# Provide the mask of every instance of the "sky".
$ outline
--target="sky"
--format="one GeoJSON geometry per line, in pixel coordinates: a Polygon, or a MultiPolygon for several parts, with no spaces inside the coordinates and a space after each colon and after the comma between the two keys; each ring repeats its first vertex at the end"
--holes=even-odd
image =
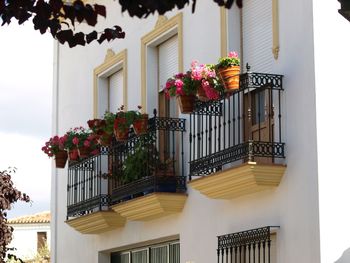
{"type": "Polygon", "coordinates": [[[17,188],[31,197],[33,204],[17,203],[8,214],[9,218],[21,215],[32,214],[50,209],[50,190],[51,160],[40,149],[51,135],[51,116],[53,61],[53,40],[50,34],[42,35],[33,29],[33,24],[28,22],[21,26],[14,22],[9,26],[0,27],[0,156],[0,170],[4,170],[10,167],[17,167],[17,172],[12,178],[17,188]]]}

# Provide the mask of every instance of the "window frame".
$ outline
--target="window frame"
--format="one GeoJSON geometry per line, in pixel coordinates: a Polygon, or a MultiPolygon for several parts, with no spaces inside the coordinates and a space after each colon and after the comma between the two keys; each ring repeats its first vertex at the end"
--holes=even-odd
{"type": "MultiPolygon", "coordinates": [[[[94,69],[93,76],[94,76],[93,95],[93,114],[94,118],[100,117],[101,112],[99,112],[99,90],[105,87],[106,85],[109,90],[108,83],[108,78],[113,74],[118,71],[123,70],[123,104],[125,109],[127,109],[127,49],[125,49],[120,52],[116,54],[112,49],[108,49],[105,58],[104,62],[94,69]],[[107,81],[107,84],[102,87],[98,84],[102,80],[107,81]]],[[[109,101],[106,103],[109,104],[109,101]]]]}

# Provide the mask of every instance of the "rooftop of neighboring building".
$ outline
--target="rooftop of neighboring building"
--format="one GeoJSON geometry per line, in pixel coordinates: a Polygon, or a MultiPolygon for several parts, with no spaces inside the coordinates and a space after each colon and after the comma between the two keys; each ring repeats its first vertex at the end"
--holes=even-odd
{"type": "Polygon", "coordinates": [[[37,213],[32,215],[28,215],[20,216],[15,218],[9,219],[7,223],[10,224],[29,224],[46,223],[50,223],[51,215],[50,216],[50,211],[45,211],[43,212],[37,213]]]}

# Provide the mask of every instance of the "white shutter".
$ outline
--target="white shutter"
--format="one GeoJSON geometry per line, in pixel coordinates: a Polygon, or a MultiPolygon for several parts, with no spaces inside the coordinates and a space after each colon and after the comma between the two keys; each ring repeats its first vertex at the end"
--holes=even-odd
{"type": "Polygon", "coordinates": [[[167,79],[177,73],[178,73],[178,39],[177,35],[175,35],[158,46],[158,87],[160,92],[165,86],[167,79]]]}
{"type": "Polygon", "coordinates": [[[148,261],[148,255],[147,250],[142,250],[140,251],[132,252],[132,258],[131,263],[147,263],[148,261]]]}
{"type": "Polygon", "coordinates": [[[113,74],[109,77],[109,111],[114,112],[116,112],[119,107],[123,104],[123,70],[119,70],[113,74]]]}
{"type": "Polygon", "coordinates": [[[150,259],[150,263],[167,263],[168,261],[168,255],[167,246],[163,246],[161,247],[151,248],[150,254],[151,252],[150,259]]]}
{"type": "Polygon", "coordinates": [[[243,59],[242,70],[244,73],[246,62],[251,66],[251,71],[258,72],[264,72],[269,73],[272,69],[273,58],[272,47],[273,43],[272,32],[272,0],[245,0],[243,3],[242,15],[243,35],[243,59]]]}

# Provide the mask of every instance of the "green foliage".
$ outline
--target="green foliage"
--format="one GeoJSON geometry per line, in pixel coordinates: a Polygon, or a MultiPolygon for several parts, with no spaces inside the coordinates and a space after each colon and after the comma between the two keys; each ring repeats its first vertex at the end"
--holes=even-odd
{"type": "Polygon", "coordinates": [[[240,60],[238,56],[237,52],[229,52],[228,56],[220,58],[217,65],[216,65],[218,69],[223,68],[225,68],[235,66],[239,66],[240,64],[240,60]]]}
{"type": "Polygon", "coordinates": [[[123,164],[123,183],[129,183],[139,179],[147,175],[146,173],[147,169],[146,168],[148,165],[148,159],[149,155],[147,149],[138,144],[133,153],[129,154],[123,164]]]}
{"type": "Polygon", "coordinates": [[[108,134],[113,134],[113,130],[115,118],[116,118],[116,114],[115,114],[111,112],[106,111],[104,115],[104,119],[106,123],[105,128],[104,132],[105,131],[108,134]]]}

